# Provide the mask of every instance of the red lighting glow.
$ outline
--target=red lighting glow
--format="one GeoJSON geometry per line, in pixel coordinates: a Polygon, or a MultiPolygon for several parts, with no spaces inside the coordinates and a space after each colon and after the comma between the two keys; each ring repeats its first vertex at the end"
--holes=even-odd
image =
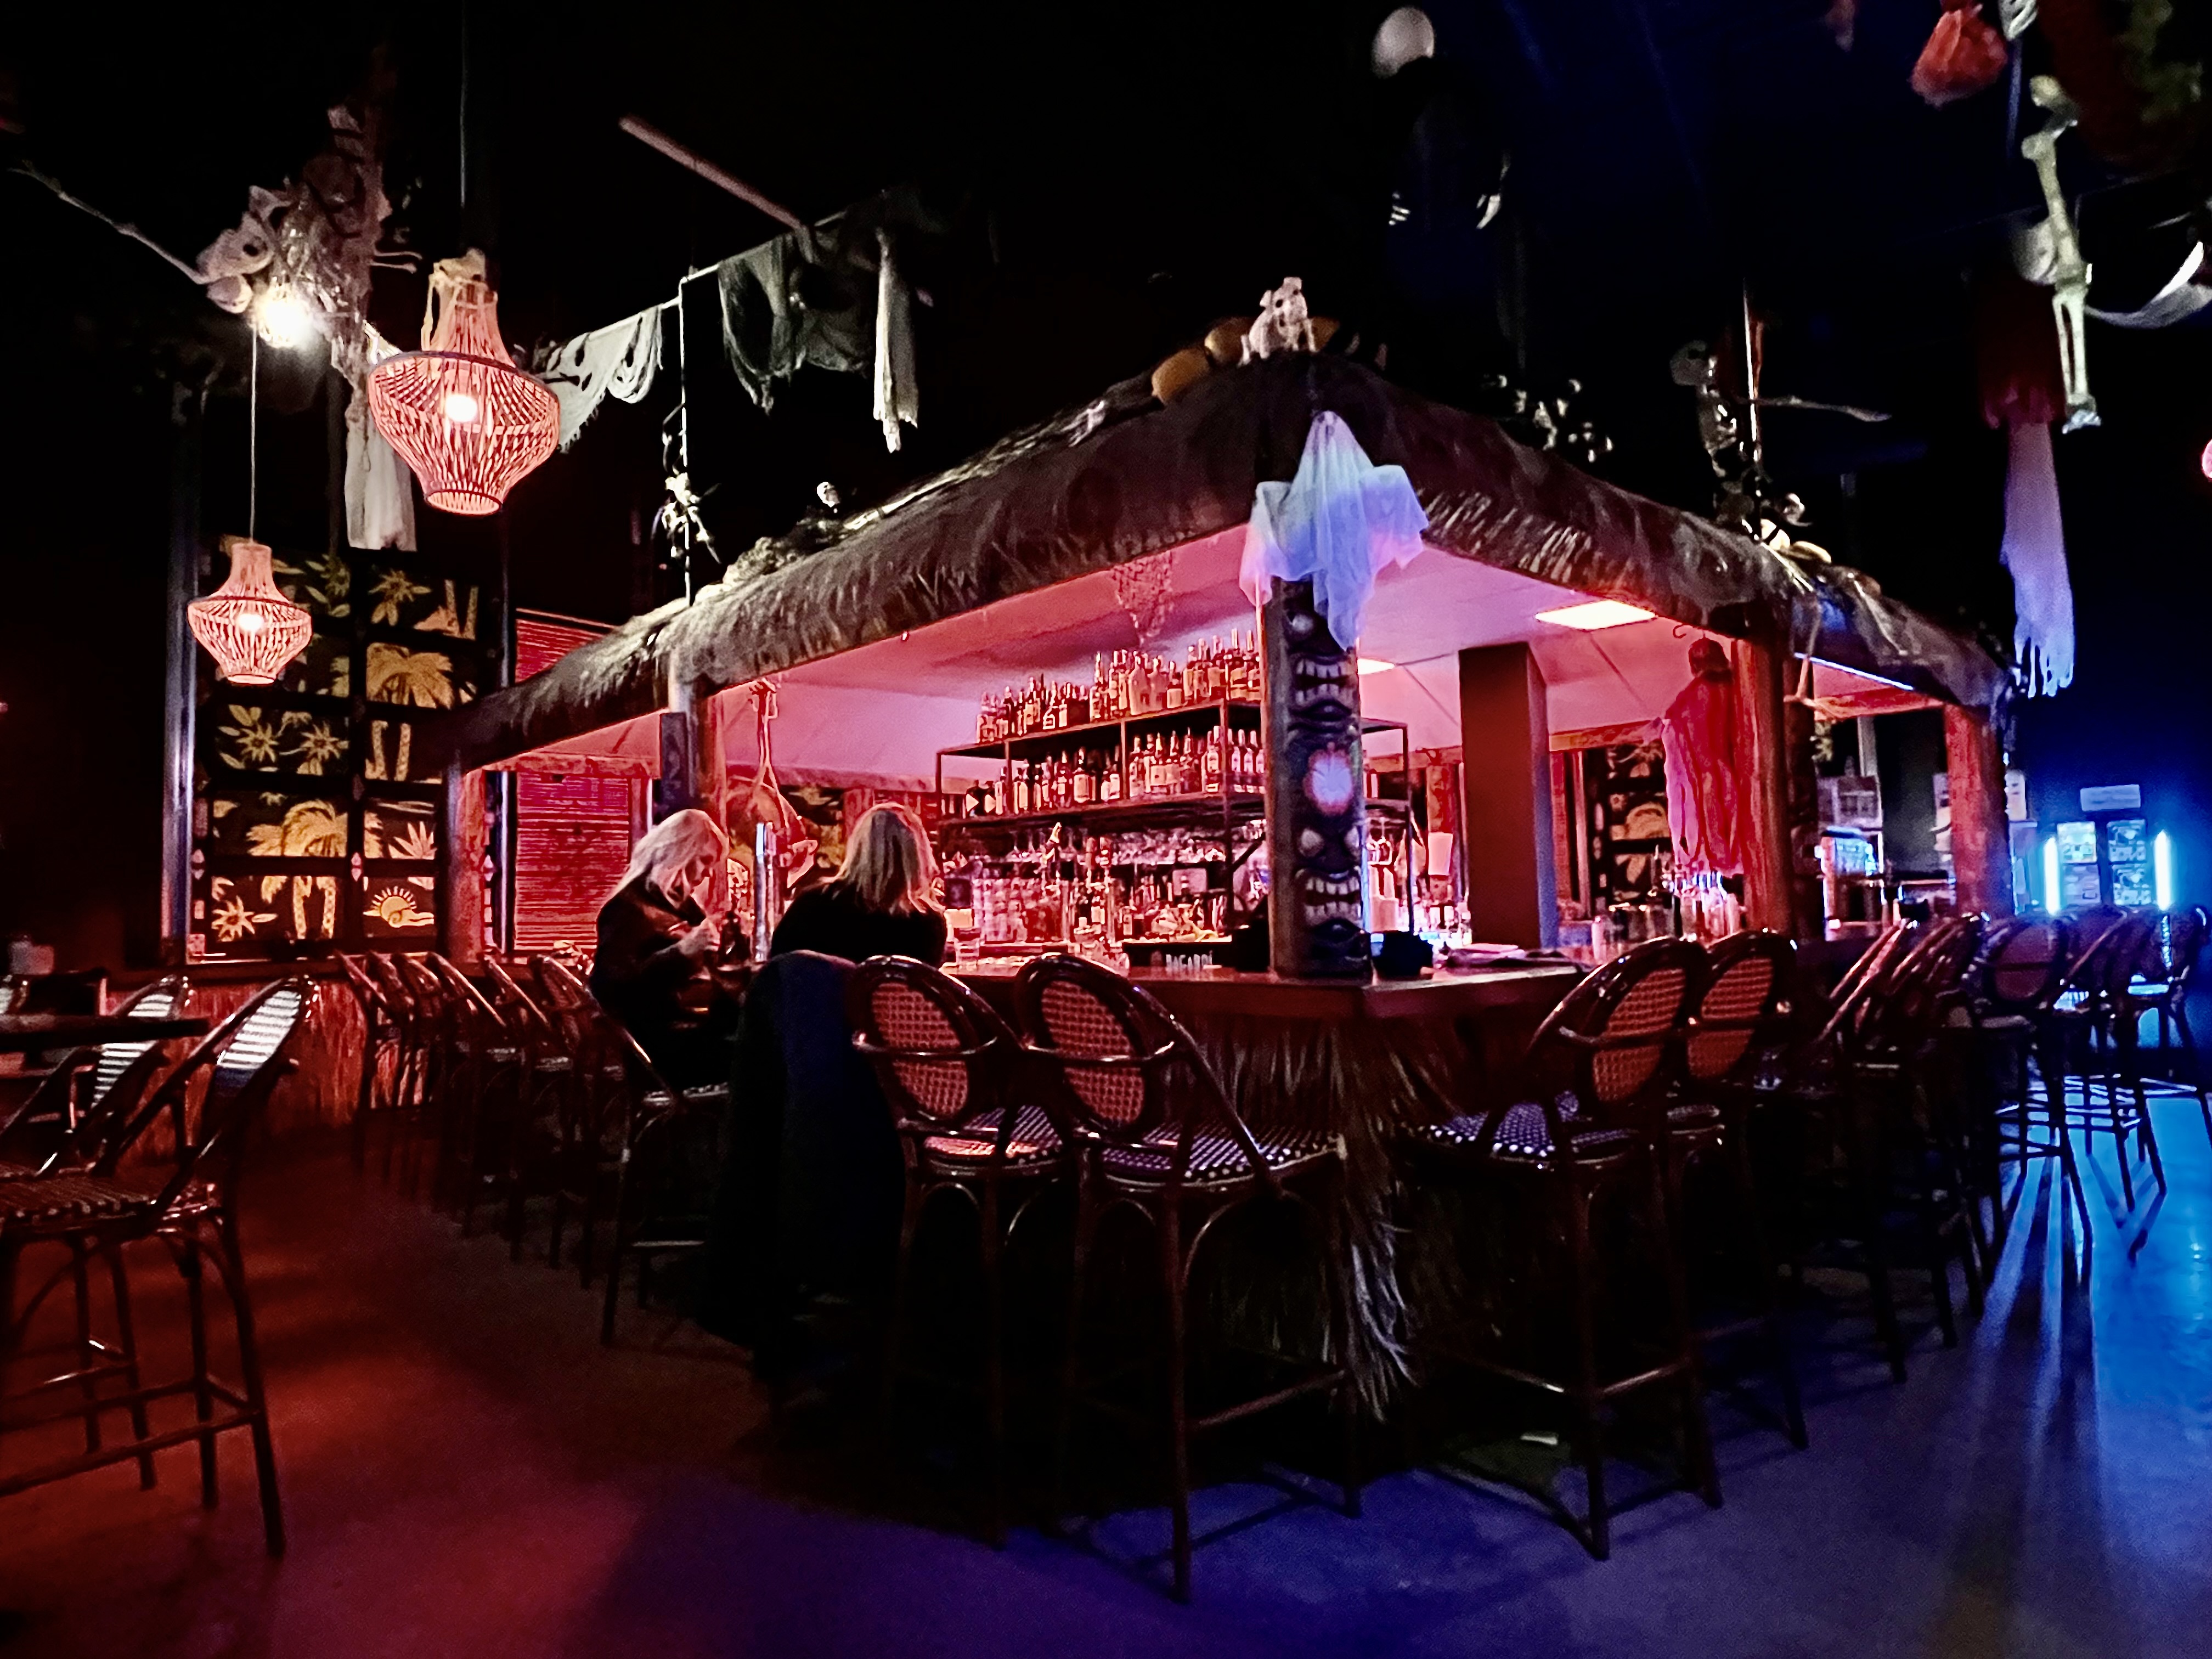
{"type": "Polygon", "coordinates": [[[516,368],[498,332],[495,296],[485,276],[480,253],[464,258],[442,262],[433,282],[422,350],[388,357],[372,369],[368,384],[371,412],[381,434],[416,473],[429,506],[459,515],[483,515],[497,511],[513,486],[553,453],[559,430],[558,401],[543,383],[516,368]]]}

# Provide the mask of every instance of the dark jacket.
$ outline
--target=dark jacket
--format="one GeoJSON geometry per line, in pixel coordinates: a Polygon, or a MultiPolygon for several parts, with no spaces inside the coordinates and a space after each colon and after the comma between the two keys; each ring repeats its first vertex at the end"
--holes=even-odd
{"type": "Polygon", "coordinates": [[[945,917],[936,909],[897,915],[870,909],[846,886],[833,880],[794,896],[773,935],[769,953],[772,957],[797,951],[810,951],[856,963],[880,954],[911,957],[934,966],[942,963],[948,938],[945,917]]]}
{"type": "Polygon", "coordinates": [[[598,919],[598,946],[589,983],[595,996],[629,1030],[670,1081],[680,1088],[720,1082],[728,1074],[730,1036],[737,1008],[717,986],[704,960],[694,962],[677,948],[683,933],[702,919],[702,913],[689,900],[679,908],[642,876],[625,884],[603,906],[598,919]]]}

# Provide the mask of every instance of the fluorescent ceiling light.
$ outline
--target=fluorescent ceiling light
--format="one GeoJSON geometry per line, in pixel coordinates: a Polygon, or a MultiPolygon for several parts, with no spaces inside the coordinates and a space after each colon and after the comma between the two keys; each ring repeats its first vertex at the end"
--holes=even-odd
{"type": "Polygon", "coordinates": [[[1654,614],[1644,609],[1607,599],[1534,613],[1536,620],[1583,631],[1594,631],[1649,619],[1654,614]]]}
{"type": "Polygon", "coordinates": [[[1380,673],[1395,669],[1400,665],[1386,660],[1365,657],[1359,657],[1357,664],[1359,673],[1365,675],[1380,673]]]}

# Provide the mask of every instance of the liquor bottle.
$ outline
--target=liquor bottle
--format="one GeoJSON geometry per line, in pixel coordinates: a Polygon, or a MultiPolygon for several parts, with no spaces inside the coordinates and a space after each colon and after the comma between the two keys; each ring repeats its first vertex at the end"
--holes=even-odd
{"type": "Polygon", "coordinates": [[[1106,754],[1103,771],[1100,780],[1098,799],[1103,803],[1118,802],[1121,797],[1121,770],[1118,750],[1106,754]]]}
{"type": "Polygon", "coordinates": [[[1202,787],[1206,793],[1217,793],[1220,790],[1223,775],[1223,732],[1218,728],[1208,735],[1206,740],[1202,787]]]}

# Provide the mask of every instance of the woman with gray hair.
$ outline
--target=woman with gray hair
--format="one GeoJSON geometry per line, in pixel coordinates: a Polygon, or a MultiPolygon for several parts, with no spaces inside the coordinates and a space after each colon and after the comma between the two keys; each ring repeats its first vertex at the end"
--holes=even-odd
{"type": "Polygon", "coordinates": [[[701,906],[727,858],[727,838],[709,815],[686,808],[663,820],[638,842],[622,883],[600,909],[591,988],[602,1005],[629,1030],[673,1085],[687,1087],[722,1081],[727,1077],[737,1006],[715,981],[708,964],[720,941],[720,927],[701,906]]]}

